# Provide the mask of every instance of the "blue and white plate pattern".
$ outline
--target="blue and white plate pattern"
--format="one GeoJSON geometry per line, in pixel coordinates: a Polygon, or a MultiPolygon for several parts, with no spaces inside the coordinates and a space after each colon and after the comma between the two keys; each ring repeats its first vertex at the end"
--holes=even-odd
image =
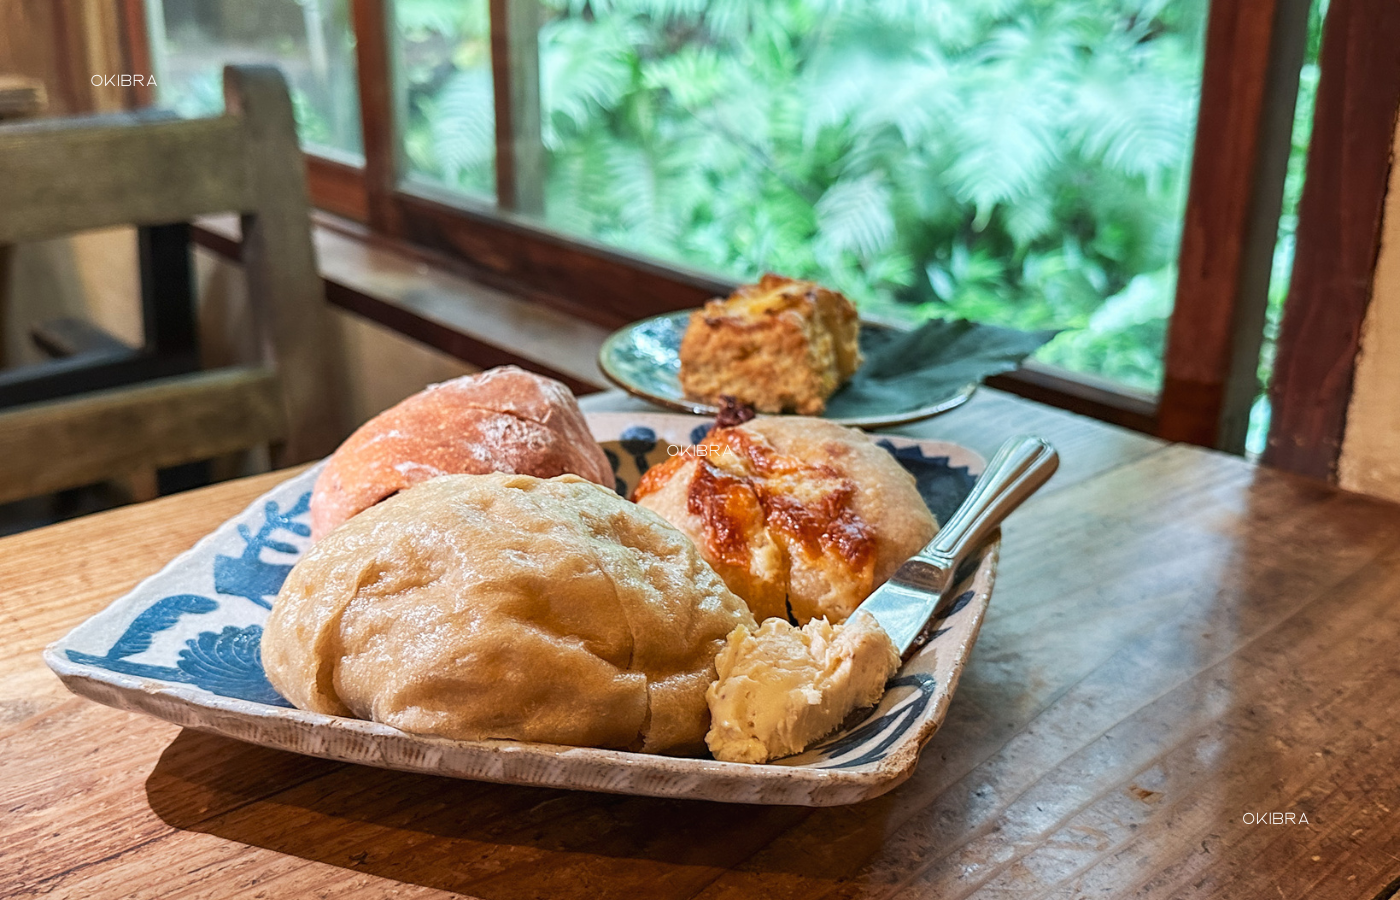
{"type": "MultiPolygon", "coordinates": [[[[929,641],[904,664],[876,709],[857,714],[848,727],[803,754],[763,766],[511,741],[463,742],[409,734],[375,723],[295,710],[268,684],[259,654],[262,625],[283,579],[309,545],[309,497],[319,466],[281,484],[125,596],[47,649],[46,661],[73,691],[119,708],[145,712],[179,724],[267,746],[337,760],[497,782],[748,803],[834,805],[860,801],[889,790],[912,774],[920,749],[941,722],[984,615],[995,575],[996,544],[970,563],[927,631],[929,641]]],[[[643,471],[702,436],[709,423],[695,416],[590,412],[588,422],[613,463],[619,492],[629,492],[643,471]]],[[[942,521],[970,489],[983,463],[973,452],[952,444],[881,435],[879,441],[917,477],[922,495],[942,521]]]]}

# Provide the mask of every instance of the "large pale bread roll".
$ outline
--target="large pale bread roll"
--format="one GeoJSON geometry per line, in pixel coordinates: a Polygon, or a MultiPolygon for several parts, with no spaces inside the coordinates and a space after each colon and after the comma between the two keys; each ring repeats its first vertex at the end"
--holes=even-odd
{"type": "Polygon", "coordinates": [[[757,626],[742,600],[729,591],[685,536],[652,513],[626,501],[612,491],[570,475],[546,480],[519,475],[445,476],[420,484],[365,511],[315,545],[289,575],[269,615],[262,641],[264,666],[273,685],[296,706],[318,712],[369,719],[412,732],[462,739],[506,738],[576,745],[677,752],[701,749],[710,722],[705,693],[715,676],[715,657],[736,625],[757,626]]]}

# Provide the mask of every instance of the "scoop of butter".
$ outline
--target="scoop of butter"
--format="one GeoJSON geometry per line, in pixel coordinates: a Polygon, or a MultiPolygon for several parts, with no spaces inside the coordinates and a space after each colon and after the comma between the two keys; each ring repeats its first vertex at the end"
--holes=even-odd
{"type": "Polygon", "coordinates": [[[733,630],[716,659],[718,678],[706,692],[712,723],[705,740],[716,760],[757,764],[798,753],[836,729],[853,710],[876,703],[883,694],[887,680],[900,666],[900,656],[889,637],[870,614],[858,611],[844,623],[832,625],[824,618],[811,620],[800,629],[779,618],[767,618],[755,632],[742,624],[733,630]]]}

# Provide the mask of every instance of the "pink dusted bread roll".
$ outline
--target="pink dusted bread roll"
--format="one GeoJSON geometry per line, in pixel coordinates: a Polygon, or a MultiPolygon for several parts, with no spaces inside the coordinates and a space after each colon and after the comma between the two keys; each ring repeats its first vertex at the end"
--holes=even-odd
{"type": "Polygon", "coordinates": [[[337,449],[316,481],[311,499],[312,540],[318,540],[357,514],[408,487],[441,475],[503,473],[549,477],[571,473],[612,489],[615,479],[607,458],[592,436],[571,392],[561,383],[508,365],[430,386],[366,422],[337,449]]]}

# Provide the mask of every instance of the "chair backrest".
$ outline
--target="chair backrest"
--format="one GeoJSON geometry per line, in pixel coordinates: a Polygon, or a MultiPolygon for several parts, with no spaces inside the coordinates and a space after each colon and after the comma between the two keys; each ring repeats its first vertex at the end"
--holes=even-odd
{"type": "Polygon", "coordinates": [[[214,119],[178,120],[161,113],[141,112],[0,126],[0,245],[117,225],[155,226],[186,222],[202,214],[237,211],[242,221],[242,251],[251,315],[263,356],[262,366],[168,378],[0,412],[0,502],[111,477],[137,465],[167,466],[271,442],[279,466],[323,456],[344,436],[348,426],[340,393],[338,357],[311,240],[308,195],[289,94],[281,74],[272,67],[228,67],[223,74],[227,113],[214,119]]]}

